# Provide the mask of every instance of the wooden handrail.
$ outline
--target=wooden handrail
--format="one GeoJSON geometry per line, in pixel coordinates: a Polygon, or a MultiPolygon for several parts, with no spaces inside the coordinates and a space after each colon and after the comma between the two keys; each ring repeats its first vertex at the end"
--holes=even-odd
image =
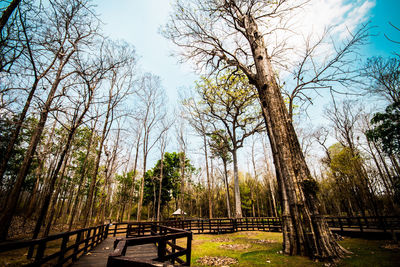
{"type": "MultiPolygon", "coordinates": [[[[110,235],[129,234],[129,232],[138,230],[138,234],[142,236],[154,236],[166,234],[170,237],[172,233],[182,233],[182,230],[190,234],[189,230],[195,233],[216,233],[229,231],[234,232],[244,230],[281,231],[281,219],[274,217],[262,217],[258,218],[248,217],[239,219],[220,218],[216,219],[194,219],[170,221],[144,222],[125,222],[101,225],[62,233],[32,240],[27,240],[11,241],[0,243],[0,253],[8,251],[27,248],[31,248],[28,258],[33,258],[32,261],[36,264],[43,264],[51,261],[58,265],[62,265],[69,262],[74,262],[81,256],[95,247],[110,235]],[[47,244],[52,241],[59,241],[59,251],[46,256],[47,244]]],[[[361,231],[366,231],[369,229],[381,230],[389,233],[400,229],[400,216],[357,216],[353,217],[339,216],[326,216],[327,223],[331,227],[338,228],[342,231],[349,229],[361,231]]]]}

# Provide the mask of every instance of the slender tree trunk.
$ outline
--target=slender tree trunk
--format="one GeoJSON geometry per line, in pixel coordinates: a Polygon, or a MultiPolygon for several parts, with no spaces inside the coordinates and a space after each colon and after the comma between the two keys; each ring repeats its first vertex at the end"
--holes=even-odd
{"type": "Polygon", "coordinates": [[[233,162],[234,176],[234,185],[235,213],[235,218],[242,218],[241,198],[240,193],[239,180],[238,171],[237,152],[236,154],[237,150],[235,147],[232,151],[233,162]]]}
{"type": "Polygon", "coordinates": [[[160,221],[161,207],[161,202],[162,186],[163,176],[163,172],[164,162],[163,164],[164,158],[164,153],[163,149],[161,154],[160,171],[159,187],[158,194],[158,199],[157,216],[157,221],[160,221]]]}
{"type": "Polygon", "coordinates": [[[229,188],[228,177],[227,164],[226,160],[223,160],[224,170],[224,177],[226,193],[225,196],[226,196],[226,200],[227,210],[228,218],[230,218],[232,217],[231,213],[230,200],[229,188]]]}
{"type": "MultiPolygon", "coordinates": [[[[91,148],[93,144],[93,137],[94,133],[97,123],[97,117],[96,119],[90,135],[88,142],[88,145],[83,163],[83,165],[81,170],[81,174],[79,180],[77,192],[74,200],[73,203],[72,209],[69,217],[68,230],[69,231],[71,230],[75,217],[75,215],[78,205],[79,198],[81,193],[81,189],[86,179],[87,171],[88,167],[87,166],[89,158],[91,148]]],[[[81,217],[78,214],[77,218],[81,217]]]]}
{"type": "Polygon", "coordinates": [[[147,151],[144,147],[143,150],[143,173],[141,181],[140,194],[139,202],[138,204],[137,219],[138,223],[141,219],[141,216],[143,200],[144,188],[144,177],[146,172],[147,156],[147,151]]]}
{"type": "Polygon", "coordinates": [[[183,219],[184,215],[184,199],[185,181],[185,171],[186,165],[185,167],[185,162],[186,156],[184,148],[181,155],[181,161],[180,165],[181,171],[181,186],[180,199],[179,203],[181,210],[181,216],[183,219]]]}
{"type": "Polygon", "coordinates": [[[0,217],[0,225],[3,225],[0,229],[0,240],[5,240],[7,237],[8,230],[10,226],[13,215],[16,209],[17,204],[20,194],[23,183],[28,173],[38,144],[42,135],[43,130],[48,116],[55,93],[61,80],[61,76],[63,68],[66,62],[60,64],[55,79],[50,90],[46,101],[44,105],[40,114],[40,118],[36,128],[33,133],[30,140],[29,146],[27,150],[19,171],[13,188],[8,198],[6,203],[5,208],[0,217]]]}
{"type": "MultiPolygon", "coordinates": [[[[44,201],[40,210],[39,216],[37,220],[32,239],[36,239],[38,237],[40,230],[41,227],[47,214],[50,203],[51,197],[53,193],[56,181],[60,170],[63,164],[63,162],[66,166],[67,162],[63,160],[66,159],[67,154],[69,151],[73,138],[75,134],[76,127],[74,127],[69,131],[66,143],[57,164],[57,166],[50,179],[50,184],[49,184],[45,194],[44,201]]],[[[83,119],[83,115],[80,119],[81,120],[83,119]]],[[[62,177],[59,178],[62,179],[62,177]]]]}
{"type": "Polygon", "coordinates": [[[58,197],[60,193],[63,182],[63,179],[65,172],[67,165],[68,167],[69,155],[67,154],[64,161],[60,175],[57,188],[54,194],[50,190],[50,196],[53,195],[53,198],[51,202],[50,209],[50,213],[48,217],[48,221],[43,235],[45,237],[47,237],[50,231],[52,224],[55,212],[56,212],[56,205],[58,197]]]}
{"type": "Polygon", "coordinates": [[[209,168],[208,163],[208,159],[207,144],[206,135],[203,135],[203,141],[205,160],[206,168],[206,172],[208,191],[208,197],[209,215],[209,219],[211,219],[213,218],[212,199],[212,194],[210,180],[209,168]]]}
{"type": "Polygon", "coordinates": [[[400,167],[398,162],[395,156],[393,155],[389,155],[389,157],[394,167],[395,171],[398,177],[399,175],[400,177],[400,167]]]}
{"type": "Polygon", "coordinates": [[[96,159],[94,171],[89,188],[88,199],[86,203],[84,217],[83,227],[84,229],[87,225],[89,219],[89,223],[90,225],[92,213],[91,214],[94,203],[94,197],[95,189],[97,178],[100,162],[102,152],[104,143],[106,136],[108,125],[108,123],[111,111],[111,99],[112,91],[111,89],[108,103],[106,117],[104,124],[100,141],[99,148],[96,159]]]}
{"type": "MultiPolygon", "coordinates": [[[[133,169],[134,173],[132,177],[132,184],[131,188],[130,193],[131,198],[133,199],[135,188],[135,180],[137,173],[137,167],[138,157],[140,145],[140,134],[138,134],[136,146],[136,151],[135,156],[134,167],[133,169]]],[[[130,218],[130,213],[132,209],[132,200],[130,200],[129,202],[128,209],[128,213],[127,211],[128,217],[127,219],[129,222],[130,218]]]]}

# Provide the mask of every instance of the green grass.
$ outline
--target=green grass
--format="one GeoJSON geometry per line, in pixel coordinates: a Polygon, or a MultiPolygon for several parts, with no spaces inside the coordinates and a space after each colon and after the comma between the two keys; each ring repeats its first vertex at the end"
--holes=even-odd
{"type": "MultiPolygon", "coordinates": [[[[325,263],[315,262],[305,257],[295,256],[286,256],[281,254],[282,246],[282,233],[258,232],[236,232],[238,233],[219,235],[194,235],[192,245],[192,266],[208,266],[199,264],[197,260],[202,257],[207,256],[225,256],[237,259],[238,263],[230,266],[324,266],[325,263]],[[241,249],[234,250],[225,248],[221,248],[221,245],[240,245],[241,249]],[[277,241],[274,243],[261,243],[263,244],[253,243],[257,240],[262,240],[277,241]]],[[[340,244],[353,253],[348,256],[335,265],[338,266],[400,266],[400,255],[399,251],[382,248],[389,241],[384,241],[368,240],[352,238],[345,238],[340,244]]]]}

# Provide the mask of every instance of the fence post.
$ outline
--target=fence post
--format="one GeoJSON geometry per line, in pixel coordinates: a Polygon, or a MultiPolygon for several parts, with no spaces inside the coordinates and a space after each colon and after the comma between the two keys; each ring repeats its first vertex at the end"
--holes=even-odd
{"type": "Polygon", "coordinates": [[[338,217],[339,227],[340,225],[341,232],[343,232],[343,225],[340,217],[338,217]]]}
{"type": "Polygon", "coordinates": [[[61,248],[60,253],[60,255],[58,261],[59,265],[60,263],[61,265],[64,258],[65,252],[67,245],[67,244],[69,240],[69,235],[65,235],[62,240],[61,248]]]}
{"type": "Polygon", "coordinates": [[[166,254],[166,242],[164,238],[165,237],[161,237],[159,241],[158,242],[158,249],[157,253],[158,257],[158,260],[163,261],[166,254]]]}
{"type": "Polygon", "coordinates": [[[108,237],[109,225],[108,223],[106,226],[105,235],[104,239],[106,239],[108,237]]]}
{"type": "Polygon", "coordinates": [[[85,241],[85,244],[84,253],[88,252],[87,251],[88,246],[89,248],[89,241],[91,237],[91,233],[92,229],[90,228],[86,231],[88,231],[87,234],[85,241]]]}
{"type": "Polygon", "coordinates": [[[77,259],[77,255],[79,248],[79,244],[81,240],[81,238],[82,232],[80,232],[82,231],[78,232],[76,237],[74,250],[72,260],[74,263],[77,259]]]}
{"type": "Polygon", "coordinates": [[[113,237],[117,236],[116,235],[117,229],[117,225],[118,227],[117,223],[115,224],[114,225],[115,228],[114,229],[113,237]]]}
{"type": "Polygon", "coordinates": [[[189,234],[187,238],[186,255],[186,265],[189,266],[190,266],[191,262],[191,252],[192,236],[194,234],[190,233],[189,234]]]}
{"type": "Polygon", "coordinates": [[[363,232],[363,229],[362,224],[360,218],[361,217],[357,217],[357,219],[359,226],[361,232],[363,232]]]}
{"type": "Polygon", "coordinates": [[[41,241],[43,242],[40,242],[36,253],[35,262],[36,264],[40,265],[40,263],[39,263],[43,257],[44,256],[44,252],[46,248],[46,241],[41,241]]]}

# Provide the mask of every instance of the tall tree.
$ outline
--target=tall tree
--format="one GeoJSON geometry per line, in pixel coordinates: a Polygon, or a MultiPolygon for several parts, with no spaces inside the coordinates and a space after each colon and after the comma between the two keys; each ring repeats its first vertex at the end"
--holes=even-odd
{"type": "Polygon", "coordinates": [[[29,170],[35,152],[40,139],[55,97],[56,92],[61,82],[75,72],[67,69],[69,62],[77,51],[85,46],[94,33],[92,26],[93,20],[90,19],[92,15],[82,1],[71,0],[63,3],[57,1],[51,2],[49,10],[46,14],[47,20],[51,26],[48,30],[47,37],[47,44],[51,43],[56,46],[50,48],[48,52],[57,54],[56,60],[57,62],[52,74],[49,78],[50,82],[49,87],[50,87],[47,98],[42,107],[40,113],[40,118],[36,128],[31,138],[29,146],[26,153],[12,191],[9,196],[3,213],[1,214],[0,221],[3,226],[0,232],[0,239],[5,240],[20,193],[22,185],[29,170]],[[82,17],[87,17],[80,27],[75,27],[73,23],[77,23],[82,17]]]}
{"type": "Polygon", "coordinates": [[[118,106],[122,105],[127,98],[128,95],[132,93],[132,85],[134,73],[134,69],[136,62],[136,57],[134,48],[124,43],[114,42],[110,41],[105,43],[104,47],[100,50],[103,56],[104,64],[110,66],[116,66],[110,70],[110,71],[106,77],[108,82],[106,92],[105,101],[104,101],[106,108],[104,112],[104,120],[99,142],[99,146],[94,171],[90,184],[87,200],[84,211],[84,219],[83,224],[85,227],[89,219],[90,224],[94,201],[93,202],[97,177],[99,171],[101,155],[102,155],[105,142],[111,128],[116,111],[118,106]]]}
{"type": "Polygon", "coordinates": [[[183,59],[192,59],[200,66],[215,70],[224,64],[238,68],[246,75],[250,83],[254,84],[257,89],[273,153],[279,187],[281,192],[283,212],[283,250],[285,254],[296,255],[307,255],[313,258],[330,260],[340,257],[346,252],[334,239],[325,221],[320,215],[318,210],[319,206],[314,186],[315,182],[311,175],[302,152],[279,86],[268,46],[264,39],[267,34],[283,28],[281,23],[274,26],[273,22],[285,22],[285,15],[289,16],[297,7],[302,6],[303,2],[281,0],[272,2],[268,1],[216,0],[196,1],[183,1],[177,0],[172,14],[164,32],[165,36],[184,49],[180,51],[183,59]]]}
{"type": "Polygon", "coordinates": [[[204,156],[206,172],[207,183],[208,195],[208,211],[209,209],[208,215],[211,220],[213,216],[213,203],[212,205],[213,200],[212,193],[211,180],[209,166],[208,153],[207,134],[209,131],[209,126],[206,121],[205,116],[201,111],[201,109],[198,104],[193,97],[186,97],[183,101],[183,106],[186,112],[185,113],[190,124],[197,134],[201,136],[203,144],[204,156]]]}
{"type": "Polygon", "coordinates": [[[139,89],[137,93],[137,96],[140,101],[139,108],[142,117],[141,121],[143,134],[142,135],[143,170],[143,175],[141,180],[137,216],[137,220],[140,221],[142,213],[144,186],[144,179],[147,169],[147,158],[149,153],[162,135],[162,133],[154,135],[154,131],[158,125],[166,115],[164,107],[165,96],[159,77],[149,73],[146,73],[139,82],[139,89]]]}
{"type": "Polygon", "coordinates": [[[261,109],[256,105],[258,96],[254,87],[248,83],[247,77],[238,73],[236,74],[228,71],[213,80],[204,78],[197,86],[198,93],[201,97],[202,113],[213,126],[214,130],[212,133],[219,136],[227,146],[228,150],[232,154],[234,175],[235,217],[240,218],[242,217],[238,170],[238,163],[237,152],[243,145],[244,140],[255,133],[264,131],[265,127],[263,122],[261,109]],[[222,128],[224,131],[217,131],[222,128]]]}
{"type": "Polygon", "coordinates": [[[222,130],[221,129],[217,135],[215,132],[210,134],[210,139],[209,143],[212,157],[220,158],[222,160],[224,169],[224,179],[226,194],[226,202],[227,212],[228,218],[231,218],[230,195],[229,190],[228,172],[227,167],[228,163],[232,163],[232,158],[229,152],[229,144],[224,142],[229,139],[227,137],[223,138],[221,138],[222,134],[226,136],[226,132],[222,130]]]}

